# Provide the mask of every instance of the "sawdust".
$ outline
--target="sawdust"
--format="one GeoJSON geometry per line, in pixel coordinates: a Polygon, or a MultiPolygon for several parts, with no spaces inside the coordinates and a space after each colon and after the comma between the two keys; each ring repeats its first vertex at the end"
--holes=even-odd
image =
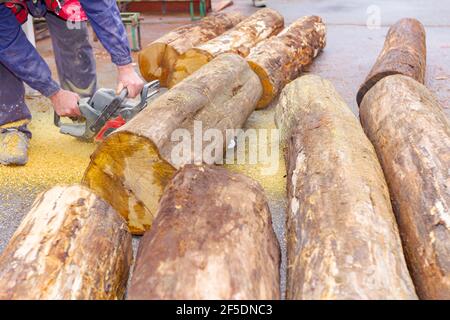
{"type": "Polygon", "coordinates": [[[58,129],[53,124],[53,111],[49,100],[39,96],[39,98],[27,99],[27,103],[31,110],[33,115],[33,119],[29,126],[33,134],[33,137],[30,142],[29,155],[29,161],[27,165],[22,167],[14,167],[0,166],[0,189],[6,189],[10,191],[25,192],[29,192],[34,193],[43,191],[57,184],[67,184],[80,182],[85,169],[89,162],[89,157],[95,148],[95,144],[80,141],[72,137],[60,134],[58,129]]]}
{"type": "MultiPolygon", "coordinates": [[[[232,171],[244,174],[259,182],[265,191],[269,199],[269,200],[284,201],[286,194],[286,173],[284,157],[282,150],[280,146],[278,157],[278,169],[272,174],[264,174],[265,170],[263,170],[268,168],[268,164],[258,162],[257,164],[232,164],[226,165],[224,166],[232,171]]],[[[265,109],[254,111],[246,123],[244,129],[268,129],[266,130],[277,129],[274,120],[274,108],[272,104],[272,107],[265,109]]],[[[273,142],[268,135],[267,148],[270,152],[273,142]]],[[[248,147],[247,145],[246,154],[248,160],[248,147]]]]}
{"type": "MultiPolygon", "coordinates": [[[[285,164],[283,151],[280,146],[278,157],[278,170],[272,175],[265,175],[262,169],[267,168],[267,165],[262,163],[255,164],[231,165],[224,165],[232,171],[239,172],[248,176],[259,182],[265,192],[268,199],[268,203],[272,217],[272,224],[280,245],[282,254],[281,269],[281,291],[284,292],[286,287],[286,272],[287,268],[286,251],[286,231],[285,227],[287,206],[286,187],[287,182],[285,164]]],[[[274,120],[274,111],[275,101],[269,108],[254,111],[246,123],[244,129],[252,128],[259,129],[275,129],[276,127],[274,120]]],[[[271,146],[272,140],[268,139],[268,150],[271,150],[271,146]]]]}
{"type": "Polygon", "coordinates": [[[18,146],[19,144],[22,140],[20,136],[16,134],[11,134],[6,138],[5,138],[4,142],[6,146],[6,152],[11,155],[14,156],[18,156],[20,153],[18,149],[18,146]]]}

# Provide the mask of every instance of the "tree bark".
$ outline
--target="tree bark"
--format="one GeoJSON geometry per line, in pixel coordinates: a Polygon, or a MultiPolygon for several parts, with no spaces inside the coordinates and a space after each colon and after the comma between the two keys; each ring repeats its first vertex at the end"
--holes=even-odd
{"type": "Polygon", "coordinates": [[[410,18],[405,18],[400,20],[392,26],[390,28],[386,37],[383,49],[378,57],[376,62],[369,74],[361,86],[357,94],[357,103],[360,105],[364,96],[378,81],[387,76],[395,74],[402,74],[410,77],[423,84],[424,82],[426,66],[426,37],[424,27],[418,20],[410,18]]]}
{"type": "Polygon", "coordinates": [[[424,299],[450,299],[450,135],[450,123],[434,95],[425,87],[411,78],[401,75],[394,75],[385,78],[377,83],[365,96],[360,107],[361,122],[367,135],[374,145],[386,176],[403,241],[405,253],[414,282],[420,297],[424,299]]]}
{"type": "Polygon", "coordinates": [[[241,22],[245,17],[238,13],[230,12],[232,13],[214,13],[196,23],[189,24],[178,28],[166,34],[152,43],[140,52],[139,57],[139,65],[142,76],[148,81],[159,79],[162,86],[167,87],[167,77],[172,72],[176,60],[181,55],[191,48],[214,38],[241,22]]]}
{"type": "Polygon", "coordinates": [[[129,122],[109,136],[97,149],[91,157],[91,162],[85,173],[83,182],[105,199],[127,220],[132,233],[141,234],[150,227],[163,189],[177,168],[188,163],[220,163],[223,159],[223,150],[226,145],[226,141],[215,140],[216,152],[211,154],[210,159],[205,159],[204,154],[210,144],[198,147],[209,128],[225,135],[225,130],[241,128],[254,109],[262,93],[261,83],[244,59],[234,54],[226,54],[220,56],[181,83],[153,101],[150,105],[129,122]],[[188,146],[180,151],[186,142],[188,146]]]}
{"type": "Polygon", "coordinates": [[[287,256],[288,260],[287,299],[416,299],[416,293],[407,269],[386,183],[374,150],[354,115],[329,81],[310,75],[300,78],[286,86],[281,95],[277,108],[277,125],[284,128],[287,145],[286,155],[288,182],[287,256]]]}
{"type": "Polygon", "coordinates": [[[261,41],[279,33],[283,29],[284,23],[284,18],[276,10],[265,8],[258,11],[246,19],[230,30],[211,40],[186,51],[186,53],[179,57],[175,64],[174,70],[168,79],[169,87],[173,86],[219,55],[225,53],[234,53],[246,57],[249,53],[251,48],[261,41]]]}
{"type": "Polygon", "coordinates": [[[305,66],[311,64],[313,60],[325,46],[326,30],[321,18],[317,16],[305,16],[296,21],[278,35],[265,40],[260,43],[251,50],[247,60],[251,67],[258,74],[263,86],[263,95],[257,106],[258,109],[266,107],[279,93],[287,83],[297,78],[302,70],[305,66]]]}
{"type": "Polygon", "coordinates": [[[132,258],[131,236],[123,219],[106,203],[86,188],[81,186],[62,187],[58,186],[38,196],[31,210],[24,219],[0,257],[0,299],[26,299],[75,299],[79,300],[102,299],[121,299],[124,295],[132,258]]]}
{"type": "Polygon", "coordinates": [[[270,213],[265,195],[258,183],[241,174],[232,173],[221,167],[187,165],[178,172],[168,186],[161,200],[156,220],[151,230],[145,234],[140,244],[137,260],[128,294],[128,299],[280,299],[279,278],[280,250],[272,225],[270,213]]]}

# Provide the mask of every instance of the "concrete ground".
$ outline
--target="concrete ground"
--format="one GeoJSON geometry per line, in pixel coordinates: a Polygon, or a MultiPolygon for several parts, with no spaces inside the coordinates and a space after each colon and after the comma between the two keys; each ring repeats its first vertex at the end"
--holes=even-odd
{"type": "MultiPolygon", "coordinates": [[[[435,93],[450,117],[450,2],[434,0],[428,1],[411,0],[385,1],[365,0],[269,0],[266,4],[284,14],[287,25],[303,15],[314,14],[322,16],[327,24],[327,46],[307,72],[315,73],[332,81],[345,100],[354,112],[358,113],[355,97],[358,87],[369,71],[383,45],[384,37],[390,24],[403,17],[416,17],[425,25],[427,36],[427,70],[426,85],[435,93]]],[[[27,100],[34,114],[34,121],[31,127],[34,133],[30,153],[30,164],[25,168],[0,168],[0,253],[5,246],[38,193],[58,183],[73,183],[79,181],[89,160],[89,155],[96,146],[79,142],[69,137],[59,135],[56,129],[52,125],[52,113],[48,102],[44,97],[27,100]]],[[[285,191],[284,164],[281,157],[280,168],[275,176],[263,176],[258,166],[234,166],[230,169],[246,173],[260,182],[266,191],[273,217],[274,227],[283,250],[282,285],[284,289],[285,267],[285,251],[284,228],[286,202],[285,191]]],[[[143,43],[147,44],[173,28],[189,22],[189,17],[185,15],[169,16],[160,16],[151,15],[145,16],[142,29],[143,43]]],[[[101,87],[115,87],[115,68],[110,62],[108,55],[98,42],[94,43],[99,82],[101,87]]],[[[248,122],[246,127],[259,128],[274,128],[273,117],[273,107],[265,110],[254,112],[248,122]]],[[[52,56],[50,40],[46,39],[38,43],[38,48],[55,73],[55,66],[52,56]]],[[[235,4],[225,11],[238,10],[249,15],[256,10],[251,5],[251,0],[234,0],[235,4]]]]}

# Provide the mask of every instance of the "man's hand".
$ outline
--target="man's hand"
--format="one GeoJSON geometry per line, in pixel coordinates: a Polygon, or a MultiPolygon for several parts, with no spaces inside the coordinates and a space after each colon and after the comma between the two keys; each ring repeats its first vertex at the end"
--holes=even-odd
{"type": "Polygon", "coordinates": [[[144,82],[139,76],[133,68],[132,64],[122,66],[118,66],[118,80],[117,95],[121,92],[123,88],[128,88],[128,97],[133,98],[137,96],[141,92],[144,85],[144,82]]]}
{"type": "Polygon", "coordinates": [[[62,89],[61,89],[53,95],[49,97],[53,105],[55,112],[60,116],[73,117],[78,116],[82,116],[79,109],[78,102],[80,98],[78,94],[62,89]]]}

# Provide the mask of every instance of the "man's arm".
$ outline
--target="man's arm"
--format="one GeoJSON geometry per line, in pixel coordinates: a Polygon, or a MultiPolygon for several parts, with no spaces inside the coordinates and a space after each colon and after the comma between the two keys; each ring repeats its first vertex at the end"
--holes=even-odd
{"type": "Polygon", "coordinates": [[[10,9],[0,3],[0,62],[19,78],[33,88],[37,90],[47,97],[54,95],[60,88],[58,84],[52,79],[50,70],[48,66],[27,38],[16,18],[10,9]]]}
{"type": "Polygon", "coordinates": [[[73,116],[80,115],[79,109],[77,103],[79,99],[78,95],[62,89],[52,78],[50,69],[43,59],[38,53],[34,47],[28,40],[23,32],[19,23],[10,9],[0,3],[0,62],[19,78],[30,86],[51,99],[54,109],[61,116],[73,116]]]}
{"type": "Polygon", "coordinates": [[[130,49],[125,28],[121,20],[119,11],[115,0],[99,0],[95,1],[89,0],[79,0],[99,40],[111,56],[113,63],[119,66],[130,64],[132,62],[130,49]]]}
{"type": "Polygon", "coordinates": [[[112,62],[118,66],[118,86],[117,91],[119,92],[126,86],[130,97],[134,97],[138,95],[144,84],[142,80],[137,74],[132,65],[131,52],[129,45],[125,28],[121,20],[119,11],[115,0],[99,0],[95,1],[89,0],[79,0],[97,36],[102,44],[111,56],[112,62]]]}

